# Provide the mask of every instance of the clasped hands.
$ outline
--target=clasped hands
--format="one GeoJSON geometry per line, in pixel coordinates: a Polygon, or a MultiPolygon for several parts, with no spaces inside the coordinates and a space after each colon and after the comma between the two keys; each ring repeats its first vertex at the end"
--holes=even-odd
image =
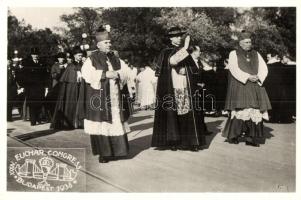
{"type": "Polygon", "coordinates": [[[113,79],[118,79],[119,77],[119,76],[118,72],[114,71],[107,71],[106,74],[106,78],[113,79]]]}
{"type": "Polygon", "coordinates": [[[253,75],[249,76],[248,80],[252,82],[257,82],[259,79],[260,78],[256,75],[253,75]]]}

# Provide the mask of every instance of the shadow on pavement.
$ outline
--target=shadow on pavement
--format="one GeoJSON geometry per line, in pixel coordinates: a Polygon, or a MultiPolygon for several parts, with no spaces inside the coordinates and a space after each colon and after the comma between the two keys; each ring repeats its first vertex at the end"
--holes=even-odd
{"type": "MultiPolygon", "coordinates": [[[[135,157],[137,155],[145,150],[149,149],[151,146],[151,144],[152,134],[134,139],[130,141],[129,142],[130,149],[130,153],[127,159],[131,159],[135,157]]],[[[211,143],[215,137],[221,130],[218,128],[223,121],[224,120],[219,120],[217,121],[206,123],[209,131],[214,132],[210,135],[206,136],[206,140],[207,144],[206,143],[205,149],[208,149],[211,143]]],[[[131,131],[143,130],[153,127],[153,122],[151,122],[149,123],[141,124],[136,126],[132,126],[131,129],[131,131]]]]}
{"type": "Polygon", "coordinates": [[[153,118],[153,115],[147,115],[145,116],[131,117],[128,122],[129,124],[133,124],[133,123],[147,119],[149,119],[153,118]]]}
{"type": "Polygon", "coordinates": [[[151,147],[151,143],[152,135],[148,135],[146,136],[140,137],[136,139],[129,141],[130,150],[129,154],[128,159],[132,159],[133,158],[145,150],[149,149],[151,147]]]}
{"type": "Polygon", "coordinates": [[[14,131],[12,130],[15,130],[15,128],[8,128],[7,131],[8,134],[14,131]]]}
{"type": "Polygon", "coordinates": [[[269,127],[264,126],[264,130],[263,131],[265,135],[266,140],[267,139],[270,139],[275,136],[271,133],[274,129],[273,129],[269,127]]]}
{"type": "Polygon", "coordinates": [[[53,134],[59,131],[60,130],[47,129],[49,130],[38,131],[27,133],[21,135],[15,136],[17,138],[23,141],[24,141],[36,138],[45,136],[53,134]]]}
{"type": "Polygon", "coordinates": [[[213,140],[216,136],[217,134],[221,132],[221,129],[218,128],[223,121],[224,120],[220,120],[212,122],[207,122],[206,124],[209,132],[210,131],[213,133],[211,134],[206,136],[206,145],[204,147],[205,149],[209,149],[210,146],[213,140]]]}
{"type": "Polygon", "coordinates": [[[140,124],[135,126],[130,126],[131,131],[133,132],[134,131],[141,130],[142,131],[150,128],[153,127],[153,121],[149,123],[140,124]]]}

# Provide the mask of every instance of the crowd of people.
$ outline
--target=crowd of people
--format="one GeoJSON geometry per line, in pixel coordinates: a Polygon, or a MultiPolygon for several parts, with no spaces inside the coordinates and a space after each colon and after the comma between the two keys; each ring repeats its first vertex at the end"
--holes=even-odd
{"type": "Polygon", "coordinates": [[[16,50],[14,57],[8,61],[7,92],[7,121],[13,121],[12,110],[16,108],[23,120],[29,120],[32,127],[41,123],[50,123],[50,128],[56,130],[83,129],[91,138],[92,153],[99,156],[99,162],[106,162],[114,157],[123,157],[128,155],[129,147],[127,134],[130,130],[127,122],[134,110],[133,104],[137,106],[142,110],[155,109],[154,125],[151,146],[161,149],[170,149],[174,151],[180,148],[188,148],[193,151],[200,151],[206,144],[206,135],[211,134],[206,125],[204,119],[205,114],[216,116],[224,115],[228,118],[222,134],[230,144],[237,144],[244,138],[247,145],[259,146],[264,135],[263,130],[263,120],[278,123],[291,123],[296,117],[296,75],[295,71],[296,65],[291,60],[289,55],[284,55],[282,61],[275,52],[267,55],[267,62],[257,51],[252,48],[252,35],[245,31],[240,33],[238,46],[236,50],[231,51],[228,58],[217,63],[211,63],[201,58],[202,53],[199,46],[191,44],[189,35],[179,27],[172,27],[168,32],[166,37],[170,40],[170,45],[161,51],[155,62],[151,65],[143,65],[137,68],[127,59],[121,59],[117,51],[111,49],[111,38],[109,30],[104,26],[100,26],[95,35],[97,50],[86,52],[76,45],[71,51],[59,52],[56,57],[57,61],[49,68],[39,57],[40,53],[38,48],[32,48],[29,57],[21,59],[16,50]]]}

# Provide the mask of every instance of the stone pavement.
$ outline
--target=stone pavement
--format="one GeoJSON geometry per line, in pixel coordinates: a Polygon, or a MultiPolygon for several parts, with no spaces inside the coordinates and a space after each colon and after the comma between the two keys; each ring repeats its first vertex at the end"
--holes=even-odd
{"type": "MultiPolygon", "coordinates": [[[[198,152],[182,151],[158,151],[150,147],[153,122],[153,111],[138,111],[129,121],[132,132],[128,135],[130,147],[130,154],[128,158],[103,164],[98,163],[98,158],[91,154],[89,136],[84,134],[82,130],[63,131],[55,132],[49,130],[49,124],[44,124],[31,127],[29,122],[18,120],[8,123],[8,128],[7,147],[51,148],[77,148],[84,149],[85,156],[78,155],[85,167],[80,170],[79,175],[85,177],[85,182],[78,185],[78,191],[95,192],[295,192],[295,124],[275,124],[267,123],[265,130],[269,136],[265,144],[258,148],[247,146],[243,143],[236,145],[225,143],[221,131],[225,121],[225,117],[213,118],[205,118],[208,128],[214,133],[206,138],[209,144],[207,149],[198,152]]],[[[8,190],[16,190],[27,191],[25,186],[15,183],[8,173],[8,190]]],[[[12,157],[8,152],[8,164],[12,157]]]]}

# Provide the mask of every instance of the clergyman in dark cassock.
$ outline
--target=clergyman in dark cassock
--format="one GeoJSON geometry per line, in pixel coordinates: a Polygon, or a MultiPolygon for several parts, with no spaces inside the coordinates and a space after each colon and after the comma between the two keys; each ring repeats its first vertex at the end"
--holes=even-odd
{"type": "Polygon", "coordinates": [[[61,52],[56,55],[58,61],[53,64],[50,71],[51,79],[51,89],[50,87],[48,94],[47,92],[46,100],[47,104],[45,104],[46,109],[49,115],[50,115],[50,119],[52,119],[58,96],[59,90],[59,81],[61,77],[67,66],[67,63],[64,62],[65,57],[65,53],[64,53],[61,52]]]}
{"type": "Polygon", "coordinates": [[[23,66],[24,66],[22,78],[22,85],[24,85],[25,94],[26,98],[26,102],[29,108],[31,126],[36,125],[37,122],[40,123],[42,119],[41,118],[42,108],[43,102],[45,99],[45,90],[48,86],[48,74],[46,66],[39,59],[39,48],[31,48],[31,56],[25,60],[24,59],[23,66]]]}
{"type": "Polygon", "coordinates": [[[289,75],[289,70],[287,70],[286,66],[277,59],[276,60],[277,54],[272,53],[271,56],[272,56],[268,63],[269,76],[267,78],[264,84],[265,87],[269,95],[269,96],[271,103],[273,109],[269,111],[270,121],[268,122],[277,123],[288,123],[292,122],[292,112],[290,112],[290,107],[292,107],[289,103],[289,98],[288,98],[291,93],[288,92],[290,88],[287,88],[287,80],[289,79],[293,80],[293,77],[286,78],[287,75],[289,75]],[[277,89],[274,88],[277,86],[277,89]]]}
{"type": "Polygon", "coordinates": [[[228,65],[230,73],[225,105],[225,109],[229,111],[230,115],[222,132],[222,136],[227,138],[228,143],[238,144],[240,137],[244,136],[246,140],[246,145],[249,145],[259,147],[262,140],[265,136],[263,130],[263,120],[269,120],[268,112],[271,108],[271,105],[265,89],[263,85],[268,73],[268,69],[266,63],[258,52],[252,49],[252,42],[251,38],[252,34],[243,30],[239,36],[239,48],[230,52],[228,65]]]}
{"type": "Polygon", "coordinates": [[[110,32],[102,26],[97,29],[96,38],[98,50],[91,53],[84,63],[81,71],[84,81],[83,87],[81,87],[79,104],[82,104],[80,109],[84,119],[84,132],[90,135],[92,151],[93,155],[99,155],[99,163],[105,163],[112,159],[119,159],[127,156],[129,151],[129,147],[127,135],[129,128],[127,122],[129,115],[128,109],[123,107],[122,96],[122,88],[125,86],[128,79],[129,68],[116,54],[111,51],[111,41],[110,32]]]}
{"type": "Polygon", "coordinates": [[[83,53],[79,46],[74,47],[72,54],[74,58],[73,62],[68,64],[66,68],[62,74],[59,81],[59,91],[55,108],[50,128],[57,129],[66,129],[83,128],[83,121],[79,119],[79,115],[77,112],[77,104],[78,102],[80,85],[82,80],[81,70],[82,66],[82,61],[81,61],[83,53]]]}
{"type": "Polygon", "coordinates": [[[185,37],[184,47],[181,47],[182,37],[186,32],[177,27],[173,27],[168,31],[168,36],[171,42],[170,46],[162,50],[158,58],[156,65],[156,76],[158,77],[157,88],[157,97],[153,133],[151,146],[161,149],[170,149],[174,151],[180,148],[190,148],[193,152],[203,148],[205,144],[205,127],[201,120],[203,116],[201,107],[199,107],[201,102],[198,98],[194,98],[199,89],[195,80],[199,75],[197,67],[187,50],[189,46],[190,36],[185,37]]]}

